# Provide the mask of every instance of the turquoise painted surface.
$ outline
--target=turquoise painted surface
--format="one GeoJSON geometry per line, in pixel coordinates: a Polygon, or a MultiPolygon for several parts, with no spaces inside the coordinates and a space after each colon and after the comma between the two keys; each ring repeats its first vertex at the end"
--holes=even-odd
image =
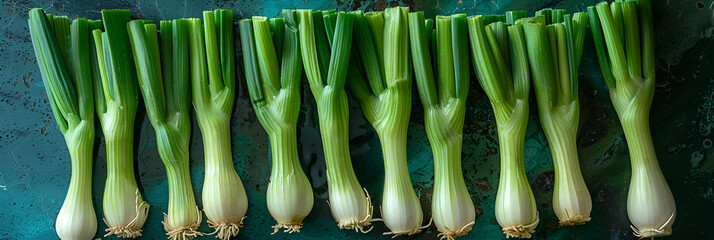
{"type": "MultiPolygon", "coordinates": [[[[546,7],[564,8],[572,12],[593,4],[598,0],[570,1],[547,0],[525,1],[490,0],[456,1],[259,1],[223,2],[153,0],[149,1],[43,1],[22,0],[0,2],[0,152],[0,239],[56,239],[54,220],[65,196],[70,170],[68,151],[51,115],[27,31],[27,11],[33,7],[43,7],[48,13],[98,19],[102,8],[129,8],[134,17],[154,20],[201,16],[200,11],[218,8],[234,9],[237,18],[259,15],[277,17],[281,8],[342,9],[381,10],[389,6],[400,5],[427,12],[428,16],[457,13],[478,14],[502,13],[508,10],[525,9],[531,11],[546,7]]],[[[711,147],[714,127],[714,84],[712,64],[714,60],[714,19],[710,1],[655,1],[656,52],[658,57],[657,88],[651,115],[654,142],[663,170],[677,201],[678,216],[671,239],[707,239],[714,210],[714,153],[711,147]]],[[[592,222],[580,227],[559,228],[551,206],[553,172],[549,150],[535,114],[530,117],[526,145],[526,170],[538,204],[541,220],[534,239],[633,239],[626,214],[625,202],[630,173],[629,159],[623,134],[601,78],[591,45],[586,47],[580,79],[582,121],[578,141],[583,173],[593,199],[592,222]]],[[[314,100],[307,88],[302,92],[303,104],[299,127],[302,164],[314,187],[315,205],[300,234],[269,234],[274,223],[265,206],[265,193],[270,170],[268,138],[251,110],[244,81],[239,77],[240,90],[233,119],[232,138],[234,162],[245,185],[250,202],[247,221],[238,239],[370,239],[383,238],[384,225],[377,222],[373,231],[366,235],[338,229],[326,205],[327,189],[314,100]]],[[[473,232],[462,239],[504,239],[493,215],[499,164],[495,125],[489,102],[474,80],[467,109],[463,154],[463,168],[467,185],[477,209],[477,217],[473,232]]],[[[152,206],[143,239],[163,239],[162,212],[166,211],[167,185],[164,168],[157,154],[153,129],[140,112],[137,145],[137,171],[145,198],[152,206]]],[[[383,173],[379,143],[372,128],[362,117],[356,103],[351,101],[350,140],[353,162],[360,181],[371,193],[376,207],[381,200],[383,173]]],[[[409,167],[416,190],[420,193],[425,215],[429,215],[433,176],[432,155],[424,131],[421,105],[415,97],[409,133],[409,167]]],[[[103,138],[99,135],[95,147],[96,155],[93,193],[97,217],[102,218],[101,201],[106,169],[103,138]]],[[[191,157],[193,183],[199,205],[204,172],[202,141],[195,121],[191,157]]],[[[433,227],[421,234],[401,239],[434,239],[437,231],[433,227]]],[[[100,220],[98,238],[102,235],[103,224],[100,220]]],[[[201,231],[209,231],[204,221],[201,231]]],[[[535,110],[533,98],[530,107],[535,110]]]]}

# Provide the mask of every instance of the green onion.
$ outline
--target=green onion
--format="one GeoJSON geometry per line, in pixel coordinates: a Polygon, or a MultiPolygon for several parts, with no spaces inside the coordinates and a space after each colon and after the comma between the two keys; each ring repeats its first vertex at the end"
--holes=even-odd
{"type": "Polygon", "coordinates": [[[127,24],[131,18],[129,10],[102,10],[105,33],[98,29],[93,31],[94,43],[97,47],[97,53],[95,57],[99,63],[94,84],[96,111],[101,124],[105,139],[107,156],[107,179],[103,199],[104,220],[108,227],[106,237],[113,235],[125,238],[134,238],[142,235],[142,228],[148,215],[149,205],[144,201],[139,193],[134,173],[134,124],[139,101],[137,78],[133,63],[124,59],[133,59],[127,28],[127,24]]]}
{"type": "Polygon", "coordinates": [[[268,19],[264,17],[256,17],[239,22],[244,65],[251,102],[258,118],[269,136],[271,149],[272,163],[270,180],[267,190],[267,206],[270,213],[276,221],[273,234],[284,228],[284,232],[291,233],[300,231],[303,219],[309,214],[313,206],[314,199],[311,185],[300,164],[297,145],[297,123],[300,110],[300,85],[303,69],[299,41],[297,16],[295,10],[283,10],[283,18],[268,19]]]}
{"type": "Polygon", "coordinates": [[[611,100],[619,117],[627,141],[632,167],[632,175],[628,193],[627,206],[628,214],[635,236],[642,238],[670,236],[676,215],[676,208],[674,198],[659,166],[650,133],[649,114],[654,94],[655,80],[654,46],[652,6],[649,0],[638,0],[636,1],[615,2],[611,4],[604,2],[588,9],[593,37],[600,67],[605,81],[608,86],[611,100]]]}
{"type": "Polygon", "coordinates": [[[409,28],[407,20],[409,8],[405,7],[387,8],[384,12],[373,12],[364,14],[360,11],[354,13],[354,41],[350,64],[347,83],[350,91],[356,97],[367,120],[371,123],[378,135],[382,146],[385,170],[385,180],[381,206],[382,219],[390,230],[387,234],[404,235],[412,235],[418,233],[427,226],[422,227],[423,214],[420,203],[411,181],[407,164],[407,130],[411,108],[411,90],[412,82],[409,46],[409,28]]]}
{"type": "Polygon", "coordinates": [[[540,120],[549,143],[554,164],[555,180],[553,195],[553,210],[563,226],[584,224],[589,221],[592,204],[591,198],[581,172],[579,164],[576,141],[580,111],[578,92],[578,73],[588,19],[586,13],[564,14],[563,10],[555,10],[545,9],[536,13],[537,17],[522,21],[526,40],[540,120]]]}
{"type": "Polygon", "coordinates": [[[140,87],[150,121],[155,130],[159,154],[165,166],[168,179],[169,193],[168,214],[165,214],[163,225],[169,239],[192,239],[203,234],[197,231],[201,221],[201,214],[196,204],[190,177],[189,162],[189,145],[191,126],[190,120],[189,55],[189,21],[184,19],[178,19],[171,21],[161,21],[160,25],[161,33],[161,52],[159,48],[156,25],[148,21],[142,20],[134,20],[129,23],[129,35],[140,87]]]}
{"type": "Polygon", "coordinates": [[[517,237],[530,238],[539,221],[536,203],[525,172],[524,161],[524,149],[525,133],[528,117],[529,68],[524,34],[519,18],[525,16],[525,12],[506,12],[508,23],[498,22],[491,22],[493,18],[488,18],[484,16],[473,16],[468,19],[470,40],[474,66],[480,84],[490,100],[494,111],[498,130],[501,165],[498,190],[495,205],[496,219],[507,237],[517,237]]]}
{"type": "Polygon", "coordinates": [[[68,191],[56,220],[55,228],[60,239],[90,239],[94,237],[97,227],[96,217],[92,202],[92,173],[93,151],[95,133],[94,126],[94,108],[92,83],[98,75],[94,72],[97,64],[91,38],[91,30],[101,28],[101,22],[82,19],[74,19],[71,24],[66,16],[46,15],[42,9],[36,8],[30,10],[28,22],[34,50],[54,117],[60,130],[64,136],[70,153],[72,172],[68,191]]]}
{"type": "Polygon", "coordinates": [[[418,90],[424,108],[426,132],[433,151],[435,175],[432,204],[433,220],[442,238],[450,239],[467,234],[475,223],[475,208],[464,181],[461,164],[463,133],[466,100],[469,90],[469,79],[470,81],[466,14],[458,14],[447,16],[437,16],[436,23],[425,21],[423,12],[409,13],[409,20],[411,51],[418,90]],[[433,47],[430,54],[429,44],[433,47]]]}
{"type": "Polygon", "coordinates": [[[238,234],[243,222],[248,206],[248,201],[244,187],[234,167],[231,152],[230,127],[231,114],[233,110],[235,95],[235,68],[233,28],[233,11],[219,9],[214,11],[203,11],[203,26],[200,19],[189,19],[191,83],[193,105],[203,138],[205,159],[205,174],[202,197],[209,227],[214,228],[218,239],[227,239],[238,234]]]}
{"type": "Polygon", "coordinates": [[[330,205],[332,213],[341,229],[352,229],[366,233],[372,229],[364,229],[371,224],[372,214],[372,206],[369,196],[359,183],[353,168],[349,151],[348,130],[349,110],[346,93],[344,89],[350,56],[353,25],[353,15],[349,13],[329,11],[298,10],[300,45],[305,72],[312,92],[317,103],[320,128],[326,163],[330,205]]]}

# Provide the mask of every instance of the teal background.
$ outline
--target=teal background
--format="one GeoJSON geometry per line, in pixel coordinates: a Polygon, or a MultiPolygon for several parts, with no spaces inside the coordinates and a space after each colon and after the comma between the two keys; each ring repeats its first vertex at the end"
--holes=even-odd
{"type": "MultiPolygon", "coordinates": [[[[93,1],[0,1],[0,210],[0,239],[56,239],[54,221],[64,198],[70,177],[70,159],[62,136],[55,125],[35,60],[27,27],[27,13],[30,8],[41,7],[51,14],[100,19],[100,10],[106,8],[128,8],[134,17],[154,20],[201,16],[201,11],[219,8],[233,9],[237,19],[258,15],[277,17],[282,8],[341,9],[381,10],[390,6],[409,6],[414,11],[425,11],[430,18],[438,14],[466,13],[470,15],[500,13],[510,10],[526,9],[530,12],[547,7],[563,8],[571,12],[579,11],[599,0],[570,1],[553,0],[393,1],[223,1],[119,0],[97,3],[93,1]]],[[[714,213],[714,157],[711,138],[714,125],[714,81],[712,73],[714,23],[712,1],[660,1],[654,0],[658,84],[651,114],[652,135],[662,168],[674,194],[678,209],[673,235],[668,239],[708,239],[714,213]]],[[[580,72],[581,122],[578,143],[582,170],[593,201],[592,221],[585,226],[559,227],[551,206],[553,174],[550,152],[536,115],[535,100],[531,94],[531,112],[525,149],[527,175],[536,197],[541,220],[533,239],[635,239],[630,230],[625,204],[630,174],[630,164],[624,136],[602,80],[589,36],[580,72]]],[[[373,231],[366,235],[338,229],[326,204],[327,192],[324,161],[319,136],[315,103],[308,89],[302,88],[303,107],[299,123],[301,162],[314,187],[315,205],[301,233],[289,235],[282,232],[271,236],[273,221],[266,208],[265,196],[270,170],[269,145],[267,137],[251,109],[244,81],[239,71],[239,91],[232,123],[232,148],[235,165],[245,185],[250,203],[247,219],[238,239],[387,239],[384,224],[376,223],[373,231]]],[[[463,149],[463,172],[477,212],[475,228],[463,239],[505,239],[496,221],[493,208],[498,181],[499,157],[494,117],[488,100],[474,79],[468,102],[463,149]]],[[[137,173],[144,196],[151,208],[142,239],[165,239],[161,221],[167,206],[167,182],[164,168],[158,156],[153,130],[141,109],[137,125],[137,173]]],[[[363,118],[356,102],[351,99],[350,146],[354,166],[361,184],[370,191],[378,217],[383,180],[383,169],[379,142],[373,129],[363,118]]],[[[426,219],[430,214],[433,173],[432,153],[424,130],[422,106],[414,96],[408,144],[409,167],[415,188],[419,193],[426,219]]],[[[103,235],[101,199],[106,171],[104,143],[101,131],[97,130],[96,154],[93,193],[99,225],[98,238],[103,235]]],[[[202,140],[194,120],[191,150],[192,179],[199,207],[204,172],[202,140]]],[[[433,226],[421,234],[399,239],[435,239],[437,232],[433,226]]],[[[201,231],[210,232],[204,220],[201,231]]]]}

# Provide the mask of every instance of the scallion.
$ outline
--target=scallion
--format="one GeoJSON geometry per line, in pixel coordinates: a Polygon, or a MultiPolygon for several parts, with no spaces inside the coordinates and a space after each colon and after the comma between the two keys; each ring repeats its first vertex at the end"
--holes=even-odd
{"type": "Polygon", "coordinates": [[[164,217],[164,228],[169,239],[192,239],[203,234],[197,230],[201,222],[201,213],[196,205],[193,189],[190,177],[189,160],[189,144],[191,127],[190,116],[189,43],[189,21],[184,19],[160,22],[161,38],[161,52],[159,48],[159,42],[156,25],[145,20],[134,20],[129,23],[129,32],[139,84],[148,116],[156,134],[158,152],[165,166],[168,179],[169,191],[168,213],[164,217]]]}
{"type": "Polygon", "coordinates": [[[302,227],[302,221],[311,211],[314,201],[312,187],[299,162],[297,143],[297,123],[300,110],[300,83],[303,70],[298,31],[298,20],[295,10],[282,10],[283,18],[268,19],[262,16],[240,21],[241,43],[243,52],[244,70],[253,107],[259,120],[268,134],[270,141],[272,161],[271,175],[267,190],[267,206],[270,213],[276,221],[273,234],[283,228],[287,233],[299,232],[302,227]]]}
{"type": "Polygon", "coordinates": [[[341,229],[352,229],[356,231],[367,232],[372,230],[364,228],[371,225],[372,215],[372,206],[369,196],[359,183],[353,168],[349,151],[348,130],[349,111],[346,93],[344,89],[352,45],[353,15],[349,13],[330,11],[325,12],[308,10],[298,10],[300,45],[305,72],[312,92],[317,104],[322,141],[327,169],[329,200],[331,211],[341,229]]]}
{"type": "Polygon", "coordinates": [[[70,25],[69,19],[65,16],[46,15],[42,9],[35,8],[30,10],[28,20],[30,33],[37,62],[39,66],[46,92],[58,127],[64,136],[70,154],[72,171],[68,191],[55,223],[56,232],[60,238],[65,240],[90,239],[94,237],[97,227],[97,220],[92,201],[92,173],[93,151],[95,133],[94,124],[95,112],[92,85],[93,79],[99,75],[95,72],[97,63],[91,37],[91,30],[101,28],[101,22],[82,19],[74,19],[70,25]]]}
{"type": "Polygon", "coordinates": [[[674,198],[658,163],[650,132],[649,115],[655,90],[655,68],[652,6],[650,0],[638,0],[609,3],[603,2],[594,7],[588,7],[592,32],[601,71],[609,91],[610,98],[619,117],[627,141],[632,167],[632,172],[627,201],[627,210],[635,236],[642,238],[658,237],[671,235],[676,213],[676,208],[674,198]]]}
{"type": "Polygon", "coordinates": [[[538,12],[535,17],[522,22],[526,40],[541,125],[546,135],[551,151],[553,160],[555,180],[553,192],[553,210],[563,226],[584,224],[590,220],[590,214],[592,207],[592,201],[580,169],[576,141],[580,111],[578,92],[578,73],[588,19],[586,13],[564,14],[564,10],[555,10],[545,9],[538,12]]]}
{"type": "Polygon", "coordinates": [[[364,14],[360,11],[354,12],[354,41],[347,82],[348,88],[359,102],[364,115],[374,128],[381,142],[385,169],[385,179],[381,210],[382,220],[391,231],[383,234],[411,235],[421,232],[426,226],[422,227],[423,215],[420,203],[411,181],[407,164],[407,130],[411,109],[412,66],[409,49],[409,28],[407,20],[409,8],[405,7],[388,8],[383,12],[372,12],[364,14]]]}
{"type": "Polygon", "coordinates": [[[423,12],[409,13],[410,44],[414,70],[419,94],[424,108],[426,133],[433,151],[435,173],[432,203],[433,221],[443,238],[450,239],[467,234],[473,227],[476,215],[474,205],[465,184],[461,164],[464,119],[470,79],[466,14],[457,14],[449,16],[437,16],[436,24],[425,20],[423,12]],[[430,43],[433,48],[430,54],[430,43]]]}
{"type": "Polygon", "coordinates": [[[242,226],[248,206],[248,199],[243,185],[234,167],[231,153],[230,124],[231,114],[233,110],[235,95],[235,68],[233,26],[233,11],[219,9],[214,11],[203,11],[203,25],[200,19],[189,19],[191,83],[192,98],[197,120],[203,137],[205,160],[205,175],[202,193],[203,204],[209,227],[214,228],[217,239],[228,239],[232,236],[236,236],[242,226]]]}
{"type": "Polygon", "coordinates": [[[133,58],[127,28],[127,24],[131,18],[129,10],[103,10],[102,14],[105,31],[93,30],[94,43],[97,47],[98,71],[99,77],[95,78],[94,86],[96,111],[101,124],[105,139],[107,156],[107,177],[103,199],[104,220],[108,227],[105,237],[112,235],[125,238],[133,238],[141,236],[142,228],[148,215],[149,205],[142,199],[137,186],[134,173],[134,124],[139,101],[138,83],[133,61],[125,61],[133,58]]]}
{"type": "Polygon", "coordinates": [[[504,234],[508,237],[530,238],[539,221],[536,203],[526,175],[524,163],[524,152],[525,132],[528,120],[528,101],[530,77],[525,39],[522,26],[518,21],[525,16],[525,11],[506,12],[506,17],[473,16],[468,19],[470,40],[474,66],[480,84],[490,100],[493,108],[498,130],[501,165],[495,208],[496,219],[501,226],[504,234]],[[501,22],[505,19],[508,23],[501,22]]]}

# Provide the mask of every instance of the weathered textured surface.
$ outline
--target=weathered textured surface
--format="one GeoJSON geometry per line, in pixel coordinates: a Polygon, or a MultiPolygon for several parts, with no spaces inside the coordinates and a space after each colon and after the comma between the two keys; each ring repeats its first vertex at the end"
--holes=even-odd
{"type": "MultiPolygon", "coordinates": [[[[216,2],[155,0],[151,1],[68,2],[60,1],[1,1],[0,6],[0,119],[0,207],[0,239],[55,239],[54,221],[65,195],[70,173],[69,156],[61,134],[57,131],[34,58],[27,26],[27,11],[34,6],[44,8],[48,13],[98,19],[102,8],[129,8],[134,17],[154,20],[201,16],[200,11],[218,8],[234,9],[237,18],[259,15],[277,17],[281,8],[342,9],[381,10],[389,6],[402,5],[427,12],[428,16],[457,13],[478,14],[502,13],[508,10],[525,9],[531,11],[546,7],[564,8],[572,12],[594,4],[597,0],[576,1],[542,0],[533,1],[481,0],[451,2],[419,0],[406,2],[378,1],[284,1],[216,2]]],[[[671,239],[705,239],[714,215],[714,155],[711,148],[714,123],[714,80],[712,74],[714,23],[711,1],[655,1],[656,52],[658,57],[657,88],[651,115],[654,142],[664,173],[674,193],[678,208],[678,216],[671,239]]],[[[629,158],[623,134],[601,78],[592,47],[588,42],[581,71],[582,125],[578,141],[584,176],[593,199],[592,222],[580,227],[559,228],[551,206],[553,171],[549,149],[535,113],[530,117],[526,145],[526,169],[538,203],[541,220],[534,239],[633,239],[626,213],[625,201],[630,174],[629,158]]],[[[338,229],[326,203],[327,189],[314,100],[307,88],[302,91],[304,104],[300,122],[301,159],[315,190],[315,205],[301,233],[269,235],[273,221],[266,209],[265,194],[270,169],[268,138],[250,108],[244,81],[239,77],[240,90],[234,115],[232,134],[234,162],[245,184],[250,203],[246,224],[238,239],[311,239],[320,238],[347,239],[376,239],[386,230],[379,222],[368,236],[338,229]]],[[[474,79],[468,105],[463,152],[463,170],[477,210],[475,229],[463,239],[504,239],[493,215],[499,164],[494,121],[490,104],[474,79]]],[[[164,168],[157,154],[153,130],[147,120],[139,121],[137,169],[145,199],[152,205],[144,231],[145,239],[164,239],[161,221],[167,202],[167,182],[164,168]]],[[[363,118],[355,103],[351,102],[351,147],[354,165],[360,181],[372,194],[377,216],[383,181],[380,147],[376,134],[363,118]]],[[[425,215],[429,217],[433,175],[431,153],[424,129],[421,105],[415,97],[409,135],[409,167],[415,187],[421,194],[425,215]]],[[[105,155],[101,131],[97,131],[99,138],[97,142],[93,192],[98,219],[102,216],[101,200],[106,172],[105,155]]],[[[199,206],[203,179],[203,153],[200,132],[194,122],[192,145],[192,177],[199,206]]],[[[432,227],[414,239],[433,239],[437,231],[432,227]]],[[[100,221],[97,237],[103,236],[104,223],[100,221]]],[[[201,231],[210,231],[204,222],[201,231]]],[[[533,97],[530,108],[536,109],[533,97]]]]}

